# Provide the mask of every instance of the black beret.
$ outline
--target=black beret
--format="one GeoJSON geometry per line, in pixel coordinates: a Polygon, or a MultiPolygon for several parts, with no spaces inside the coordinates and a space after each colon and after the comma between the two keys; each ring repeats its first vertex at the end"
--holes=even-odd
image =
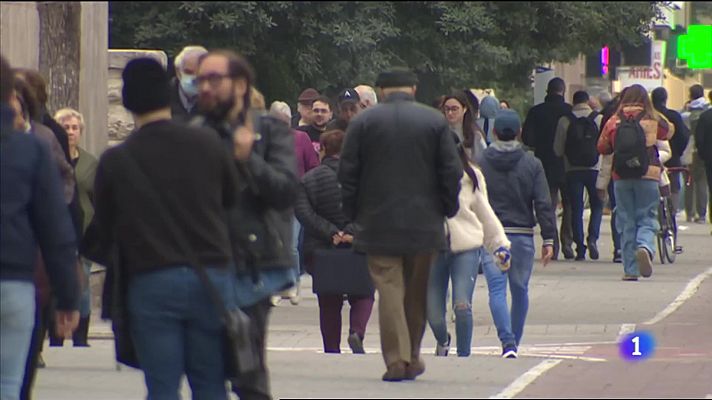
{"type": "Polygon", "coordinates": [[[169,107],[170,101],[169,81],[166,72],[161,65],[155,60],[151,58],[138,58],[132,60],[127,64],[122,73],[123,82],[122,97],[124,107],[135,114],[143,114],[160,109],[169,107]]]}
{"type": "Polygon", "coordinates": [[[386,88],[391,87],[398,87],[415,86],[418,82],[417,76],[407,68],[401,67],[396,67],[391,70],[380,73],[375,83],[376,87],[386,88]]]}

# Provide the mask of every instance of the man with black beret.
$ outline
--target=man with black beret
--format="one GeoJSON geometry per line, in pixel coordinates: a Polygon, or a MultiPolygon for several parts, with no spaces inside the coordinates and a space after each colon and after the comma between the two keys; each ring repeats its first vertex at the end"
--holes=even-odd
{"type": "Polygon", "coordinates": [[[447,248],[444,226],[445,218],[454,216],[458,209],[458,197],[463,170],[446,120],[438,111],[415,101],[417,77],[404,67],[379,74],[376,84],[383,103],[363,111],[350,121],[340,161],[339,177],[342,187],[344,213],[356,224],[354,250],[367,253],[370,274],[379,293],[379,320],[382,350],[387,369],[382,379],[386,381],[411,380],[424,372],[425,366],[420,356],[420,348],[426,325],[426,294],[431,262],[436,252],[447,248]]]}
{"type": "Polygon", "coordinates": [[[224,347],[221,313],[212,302],[195,268],[201,265],[228,309],[235,309],[235,281],[231,273],[232,255],[225,214],[236,203],[237,175],[233,159],[213,132],[200,128],[182,125],[171,120],[169,80],[162,66],[152,59],[141,58],[129,61],[123,72],[122,104],[134,115],[136,130],[121,144],[106,151],[98,164],[95,181],[96,208],[93,225],[102,250],[116,246],[122,251],[120,264],[108,266],[113,278],[125,284],[124,293],[113,293],[125,302],[130,323],[129,328],[140,366],[144,373],[149,398],[175,398],[180,389],[182,376],[186,373],[194,398],[227,399],[223,354],[227,354],[224,347]]]}

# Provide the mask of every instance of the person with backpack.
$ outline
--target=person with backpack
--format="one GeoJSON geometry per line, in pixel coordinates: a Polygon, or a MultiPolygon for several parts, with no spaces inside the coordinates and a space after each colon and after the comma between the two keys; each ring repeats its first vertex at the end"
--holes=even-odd
{"type": "Polygon", "coordinates": [[[602,115],[592,109],[589,105],[589,94],[584,91],[577,91],[573,96],[573,104],[572,114],[560,118],[557,127],[554,144],[554,151],[557,156],[564,158],[566,174],[566,186],[572,206],[572,226],[574,241],[576,245],[576,260],[584,260],[587,249],[591,259],[596,261],[599,257],[597,242],[599,236],[603,210],[603,203],[596,193],[596,182],[600,164],[597,146],[602,115]],[[584,188],[589,196],[591,214],[588,229],[588,236],[585,245],[583,232],[584,188]]]}
{"type": "Polygon", "coordinates": [[[639,275],[649,278],[652,274],[652,260],[655,253],[655,236],[659,228],[657,217],[659,198],[658,184],[661,172],[661,164],[656,146],[657,140],[669,140],[673,131],[665,118],[661,117],[653,107],[645,88],[637,84],[629,87],[622,98],[616,113],[607,122],[598,141],[598,149],[601,154],[613,154],[613,169],[614,189],[617,202],[617,225],[621,232],[621,240],[624,269],[623,281],[637,281],[639,275]]]}
{"type": "Polygon", "coordinates": [[[704,90],[701,85],[697,84],[690,87],[690,102],[686,107],[686,111],[682,113],[682,118],[690,129],[691,135],[687,148],[683,154],[682,159],[682,163],[689,166],[689,170],[692,177],[692,181],[685,195],[685,205],[687,222],[692,222],[704,224],[706,217],[706,210],[708,201],[707,194],[707,184],[704,163],[699,154],[699,149],[696,143],[696,134],[698,122],[702,113],[711,108],[710,104],[704,97],[704,90]]]}

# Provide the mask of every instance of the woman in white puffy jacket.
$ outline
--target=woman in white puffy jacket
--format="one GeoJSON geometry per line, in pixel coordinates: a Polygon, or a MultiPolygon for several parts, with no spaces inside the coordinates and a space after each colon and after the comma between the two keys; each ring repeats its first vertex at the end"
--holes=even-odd
{"type": "Polygon", "coordinates": [[[461,181],[461,188],[459,196],[459,212],[445,222],[450,250],[440,253],[430,273],[427,300],[427,314],[428,322],[437,341],[436,356],[446,356],[449,352],[451,335],[447,332],[446,315],[446,299],[449,280],[452,280],[452,298],[456,321],[457,355],[465,357],[470,355],[473,328],[472,299],[479,266],[485,251],[493,253],[502,270],[508,269],[510,258],[510,243],[505,234],[503,227],[488,202],[485,180],[480,170],[470,163],[462,145],[458,143],[458,150],[465,172],[461,181]]]}

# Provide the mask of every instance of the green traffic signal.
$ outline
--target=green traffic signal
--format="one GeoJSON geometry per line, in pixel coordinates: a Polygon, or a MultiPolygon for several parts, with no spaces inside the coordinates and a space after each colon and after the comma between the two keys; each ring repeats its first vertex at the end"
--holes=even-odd
{"type": "Polygon", "coordinates": [[[712,68],[712,25],[689,25],[687,34],[679,36],[678,41],[678,59],[683,59],[687,60],[687,64],[690,69],[705,69],[712,68]]]}

